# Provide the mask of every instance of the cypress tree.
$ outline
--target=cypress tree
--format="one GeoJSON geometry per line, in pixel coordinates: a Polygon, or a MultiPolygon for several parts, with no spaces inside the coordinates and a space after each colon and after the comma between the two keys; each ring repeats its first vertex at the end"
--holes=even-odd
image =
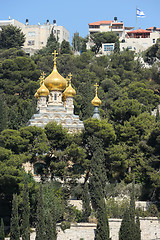
{"type": "Polygon", "coordinates": [[[4,223],[2,218],[1,220],[0,233],[0,240],[5,240],[5,236],[4,227],[4,223]]]}
{"type": "Polygon", "coordinates": [[[51,216],[52,222],[53,236],[53,240],[56,240],[57,238],[56,223],[57,222],[56,215],[55,203],[55,199],[53,197],[52,206],[51,216]]]}
{"type": "Polygon", "coordinates": [[[92,144],[93,143],[94,144],[93,149],[94,147],[93,155],[91,161],[91,172],[92,176],[90,178],[90,183],[89,181],[90,188],[90,192],[92,205],[95,211],[96,211],[97,223],[98,221],[97,226],[95,234],[95,240],[109,240],[109,227],[107,214],[104,196],[105,196],[104,188],[106,183],[106,175],[103,169],[104,169],[104,160],[105,160],[104,156],[104,152],[101,141],[95,137],[94,136],[92,144]]]}
{"type": "Polygon", "coordinates": [[[88,219],[91,213],[90,201],[88,191],[89,191],[88,188],[88,184],[87,182],[84,184],[82,198],[83,206],[82,221],[84,222],[88,222],[88,219]]]}
{"type": "Polygon", "coordinates": [[[47,216],[46,223],[46,240],[54,240],[57,238],[54,238],[53,223],[52,216],[50,212],[49,212],[47,216]]]}
{"type": "Polygon", "coordinates": [[[95,236],[95,240],[110,240],[109,235],[109,226],[107,214],[105,202],[103,198],[99,201],[99,205],[97,211],[97,222],[98,220],[95,236]]]}
{"type": "Polygon", "coordinates": [[[136,219],[136,227],[135,236],[135,240],[141,240],[141,234],[140,225],[139,214],[137,214],[136,219]]]}
{"type": "Polygon", "coordinates": [[[136,234],[136,230],[135,217],[135,182],[133,179],[132,186],[130,201],[130,205],[129,209],[130,215],[130,224],[132,227],[131,226],[130,240],[137,240],[135,234],[136,234]]]}
{"type": "Polygon", "coordinates": [[[130,215],[132,223],[135,223],[135,184],[133,180],[132,185],[132,187],[130,201],[130,215]]]}
{"type": "Polygon", "coordinates": [[[10,240],[19,240],[20,238],[19,220],[18,211],[18,201],[17,194],[15,194],[13,195],[12,208],[11,220],[10,229],[10,240]]]}
{"type": "Polygon", "coordinates": [[[0,132],[7,128],[8,124],[8,117],[7,104],[5,99],[5,95],[3,94],[1,94],[0,97],[0,132]]]}
{"type": "Polygon", "coordinates": [[[27,175],[25,175],[24,180],[23,198],[23,202],[22,219],[22,240],[30,240],[30,225],[29,223],[30,213],[29,198],[28,183],[27,175]]]}
{"type": "Polygon", "coordinates": [[[156,118],[156,122],[159,122],[160,118],[159,109],[157,107],[156,118]]]}
{"type": "Polygon", "coordinates": [[[131,227],[132,229],[130,214],[128,207],[125,212],[122,220],[121,225],[119,232],[119,240],[131,240],[132,238],[131,236],[132,232],[131,227]]]}
{"type": "Polygon", "coordinates": [[[36,214],[37,216],[36,231],[36,236],[35,240],[44,240],[46,239],[45,228],[44,212],[43,200],[42,193],[42,185],[40,185],[38,197],[37,206],[37,210],[36,214]]]}

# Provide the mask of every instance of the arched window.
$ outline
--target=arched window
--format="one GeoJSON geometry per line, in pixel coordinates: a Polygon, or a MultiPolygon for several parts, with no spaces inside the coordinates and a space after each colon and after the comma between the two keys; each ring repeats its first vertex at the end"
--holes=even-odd
{"type": "Polygon", "coordinates": [[[57,94],[54,94],[54,99],[56,102],[57,98],[57,94]]]}

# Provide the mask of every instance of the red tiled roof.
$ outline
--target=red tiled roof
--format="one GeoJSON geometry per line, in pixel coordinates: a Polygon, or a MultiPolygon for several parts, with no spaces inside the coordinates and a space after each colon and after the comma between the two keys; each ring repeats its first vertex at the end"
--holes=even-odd
{"type": "Polygon", "coordinates": [[[149,28],[146,29],[149,30],[147,29],[152,30],[155,28],[153,27],[151,27],[149,28]]]}
{"type": "MultiPolygon", "coordinates": [[[[149,27],[151,28],[147,28],[146,30],[153,30],[155,28],[153,27],[149,27]]],[[[159,31],[160,29],[160,28],[157,28],[155,29],[159,31]]]]}
{"type": "Polygon", "coordinates": [[[107,24],[108,25],[112,23],[114,21],[99,21],[97,22],[89,23],[90,27],[92,25],[100,25],[107,24]]]}
{"type": "Polygon", "coordinates": [[[141,29],[136,29],[138,30],[132,30],[134,31],[127,32],[127,34],[134,33],[151,33],[151,31],[149,31],[141,29]]]}

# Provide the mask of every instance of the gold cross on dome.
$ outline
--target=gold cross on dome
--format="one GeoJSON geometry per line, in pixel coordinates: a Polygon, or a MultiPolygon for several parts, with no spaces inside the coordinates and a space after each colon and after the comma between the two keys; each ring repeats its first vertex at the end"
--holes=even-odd
{"type": "Polygon", "coordinates": [[[46,74],[44,72],[42,73],[41,74],[42,78],[44,79],[46,74]]]}
{"type": "Polygon", "coordinates": [[[51,53],[54,55],[54,60],[53,58],[54,62],[55,64],[56,62],[57,57],[55,56],[59,54],[56,52],[56,50],[53,51],[55,52],[51,53]]]}
{"type": "Polygon", "coordinates": [[[95,86],[95,91],[97,96],[97,92],[99,85],[97,83],[93,86],[95,86]]]}
{"type": "Polygon", "coordinates": [[[68,87],[69,79],[67,75],[66,79],[67,83],[67,87],[68,87]]]}
{"type": "Polygon", "coordinates": [[[45,75],[47,75],[43,72],[42,74],[41,72],[41,75],[39,79],[40,81],[40,85],[42,85],[44,81],[45,75]]]}
{"type": "Polygon", "coordinates": [[[68,74],[69,78],[68,80],[70,84],[71,82],[72,74],[70,73],[68,74]]]}

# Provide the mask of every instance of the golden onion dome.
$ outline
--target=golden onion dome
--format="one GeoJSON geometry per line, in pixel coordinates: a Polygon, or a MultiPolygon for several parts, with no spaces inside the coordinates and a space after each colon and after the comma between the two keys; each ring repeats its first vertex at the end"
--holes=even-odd
{"type": "Polygon", "coordinates": [[[54,66],[53,70],[49,76],[44,80],[44,83],[47,88],[52,91],[53,90],[58,90],[63,91],[66,87],[66,83],[67,85],[66,79],[65,79],[58,73],[56,63],[56,56],[57,54],[55,50],[54,53],[54,66]]]}
{"type": "Polygon", "coordinates": [[[94,86],[96,87],[95,91],[96,93],[94,98],[91,102],[93,106],[100,106],[101,104],[101,100],[98,98],[97,93],[98,86],[97,82],[94,86]]]}
{"type": "Polygon", "coordinates": [[[97,97],[99,96],[95,96],[95,97],[91,102],[93,106],[100,106],[101,104],[101,100],[97,97]]]}
{"type": "Polygon", "coordinates": [[[72,88],[71,83],[71,76],[72,76],[70,72],[69,76],[69,80],[68,78],[69,84],[69,85],[65,90],[63,93],[63,98],[65,99],[67,97],[74,97],[76,95],[76,91],[72,88]]]}
{"type": "Polygon", "coordinates": [[[36,99],[39,99],[39,94],[36,92],[34,96],[36,99]]]}
{"type": "Polygon", "coordinates": [[[49,91],[44,84],[44,82],[43,82],[40,87],[37,91],[37,94],[40,96],[45,96],[45,97],[49,95],[49,91]]]}

